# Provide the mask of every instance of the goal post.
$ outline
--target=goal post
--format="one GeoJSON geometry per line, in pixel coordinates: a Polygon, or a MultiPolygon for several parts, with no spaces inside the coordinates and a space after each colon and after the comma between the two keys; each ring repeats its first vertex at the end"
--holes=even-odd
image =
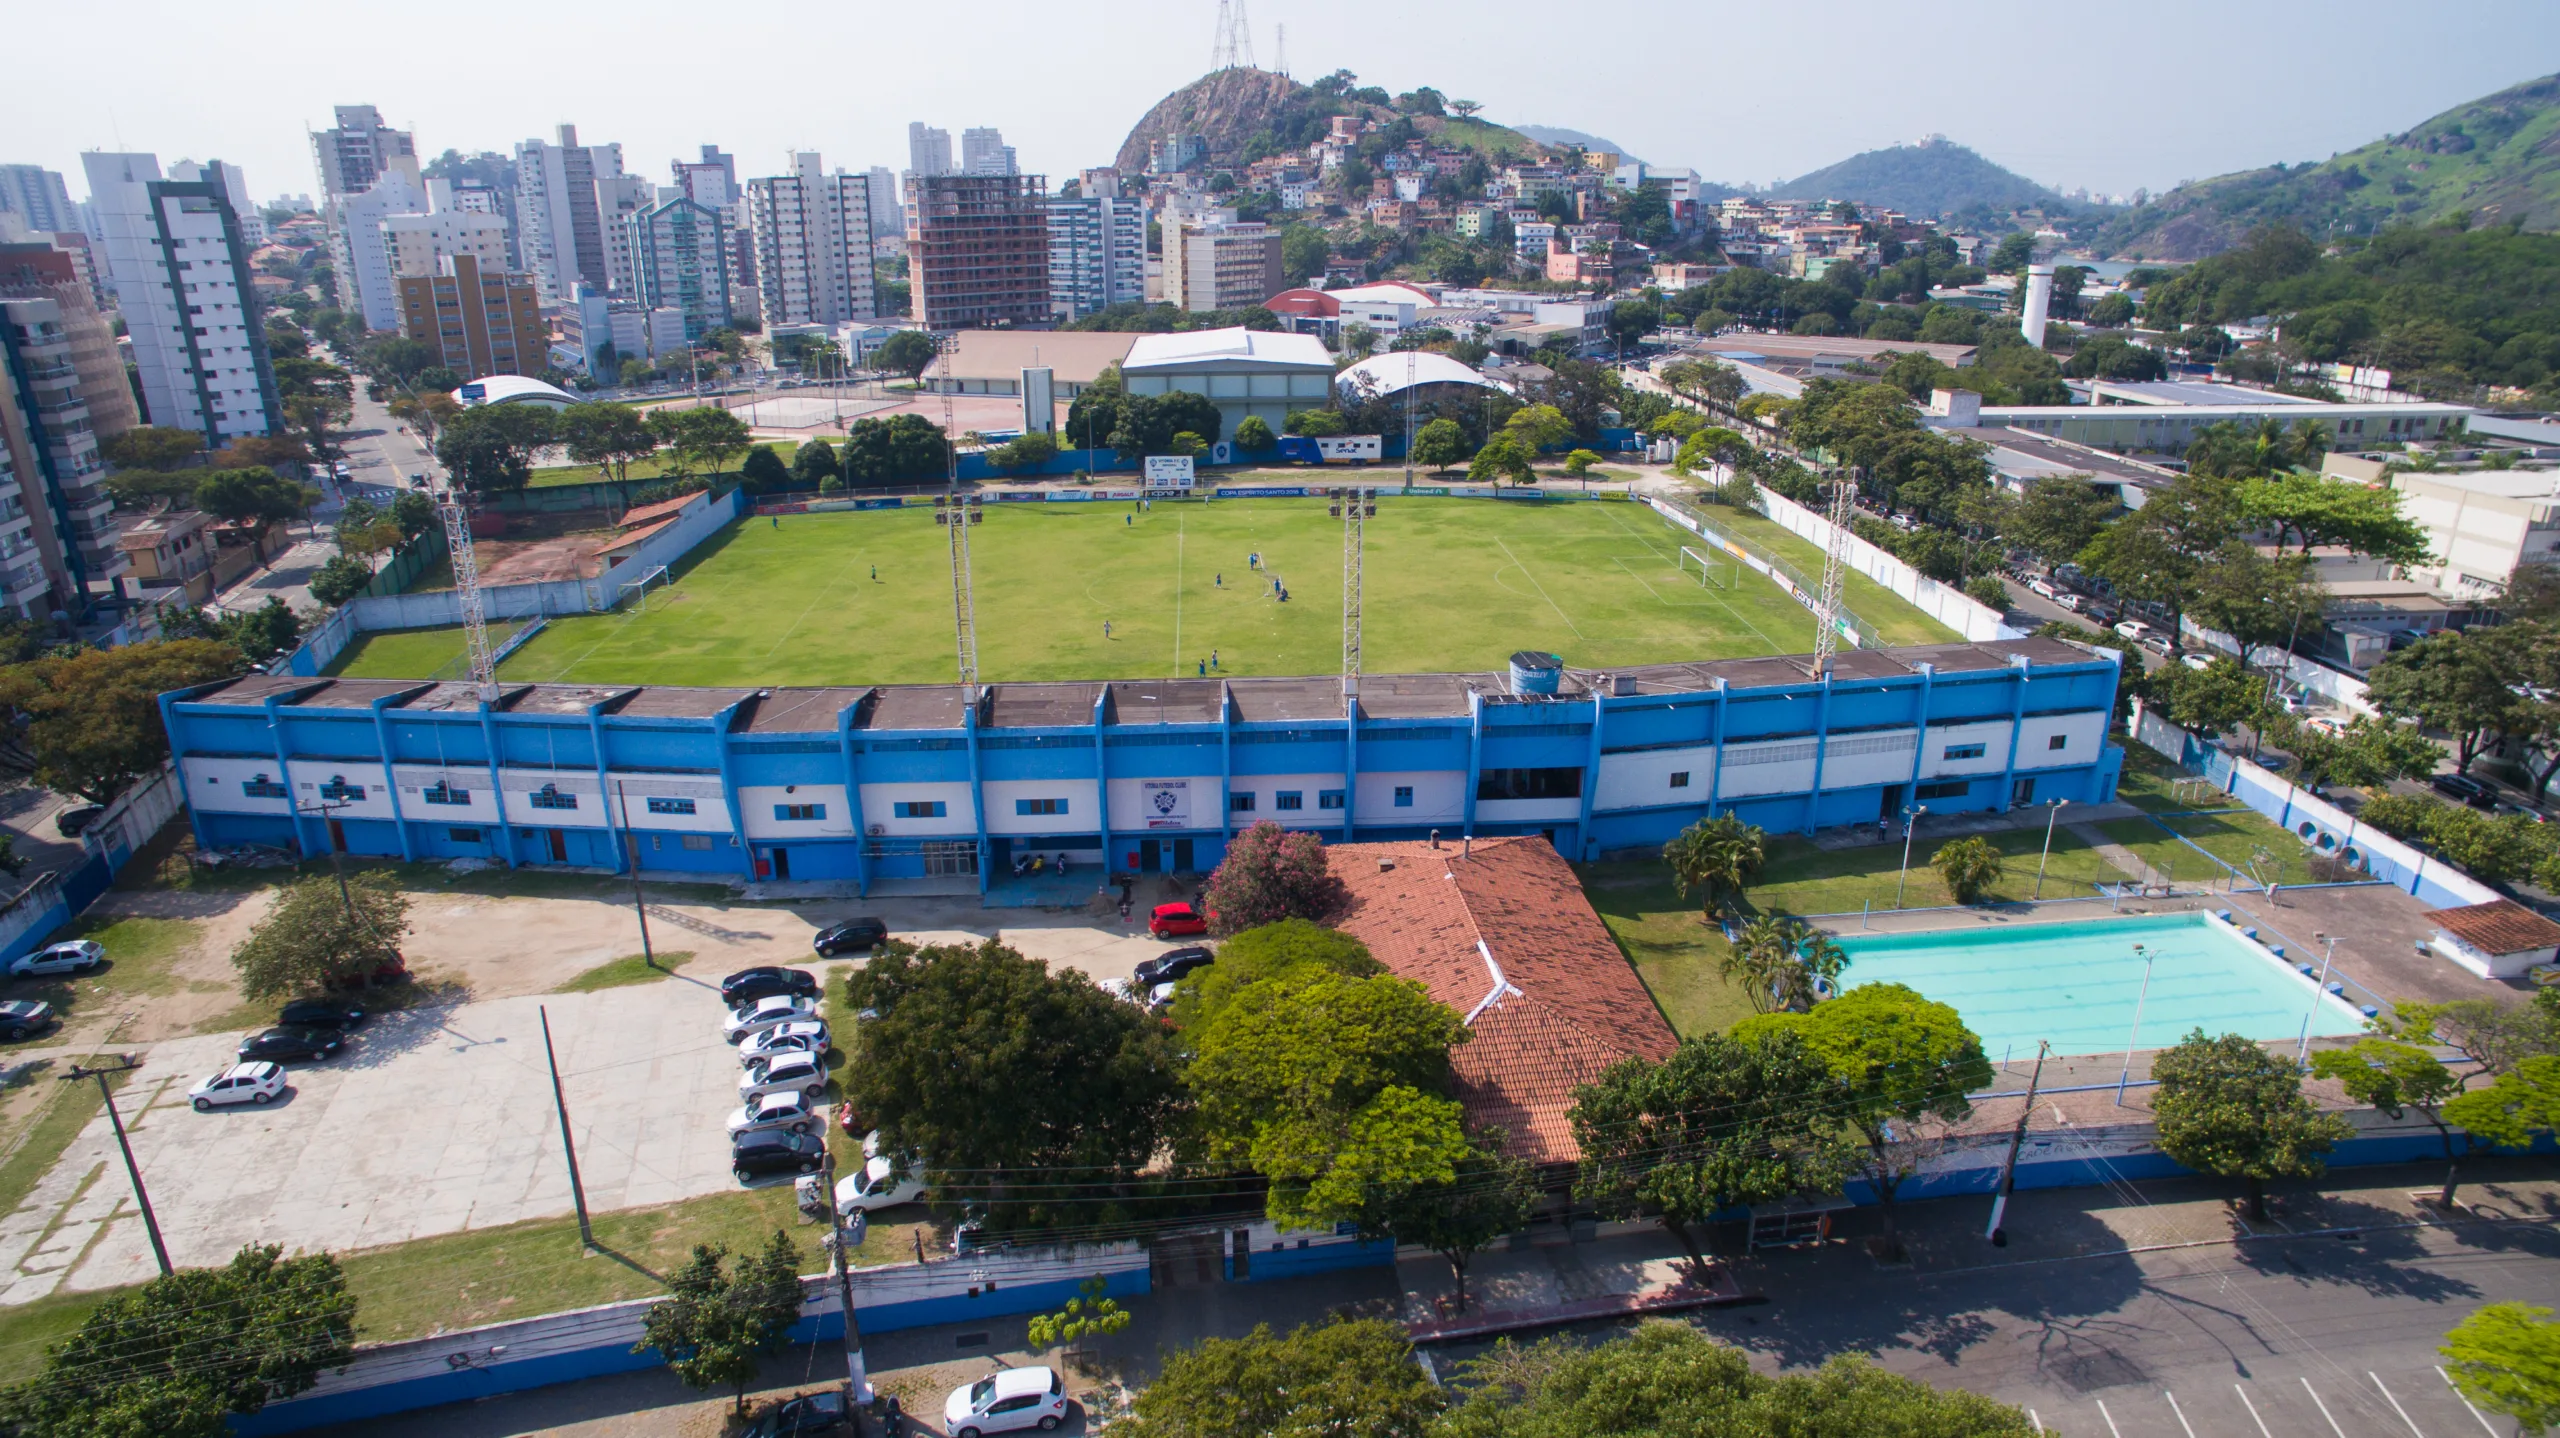
{"type": "Polygon", "coordinates": [[[661,565],[650,568],[636,577],[618,582],[614,588],[611,607],[613,611],[646,612],[649,590],[653,587],[663,590],[669,582],[669,572],[666,566],[661,565]]]}
{"type": "Polygon", "coordinates": [[[1678,552],[1676,567],[1684,575],[1693,567],[1698,571],[1698,583],[1704,588],[1730,588],[1730,560],[1718,557],[1696,547],[1682,546],[1678,552]]]}

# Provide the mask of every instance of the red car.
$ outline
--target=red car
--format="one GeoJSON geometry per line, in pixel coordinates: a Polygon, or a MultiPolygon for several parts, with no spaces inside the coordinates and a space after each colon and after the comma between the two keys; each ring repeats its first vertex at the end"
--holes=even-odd
{"type": "Polygon", "coordinates": [[[1154,909],[1148,922],[1148,929],[1151,935],[1160,939],[1173,937],[1206,934],[1209,923],[1187,903],[1173,902],[1160,905],[1154,909]]]}

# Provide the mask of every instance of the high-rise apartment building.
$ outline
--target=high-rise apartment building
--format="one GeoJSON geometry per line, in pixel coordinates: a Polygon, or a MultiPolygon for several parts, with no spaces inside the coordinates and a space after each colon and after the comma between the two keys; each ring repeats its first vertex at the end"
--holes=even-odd
{"type": "Polygon", "coordinates": [[[913,313],[928,330],[1046,326],[1053,318],[1049,286],[1048,198],[1043,176],[946,176],[920,177],[912,188],[906,215],[913,313]]]}
{"type": "Polygon", "coordinates": [[[64,175],[32,164],[0,164],[0,213],[12,214],[26,231],[42,234],[81,230],[76,206],[69,199],[64,175]]]}
{"type": "Polygon", "coordinates": [[[1195,313],[1258,306],[1282,290],[1281,235],[1264,223],[1187,219],[1168,213],[1161,223],[1163,250],[1163,294],[1165,301],[1195,313]]]}
{"type": "Polygon", "coordinates": [[[412,134],[386,127],[374,105],[335,106],[335,127],[310,134],[322,193],[319,198],[324,213],[334,201],[370,190],[385,175],[402,172],[413,182],[421,178],[412,134]]]}
{"type": "Polygon", "coordinates": [[[254,250],[267,242],[263,216],[252,199],[241,166],[216,160],[202,162],[180,159],[169,166],[169,177],[180,181],[218,184],[230,202],[240,225],[245,242],[254,250]]]}
{"type": "Polygon", "coordinates": [[[885,166],[875,166],[868,173],[868,209],[874,257],[890,257],[903,252],[903,220],[900,212],[896,176],[885,166]]]}
{"type": "Polygon", "coordinates": [[[1053,310],[1061,318],[1080,318],[1117,303],[1139,303],[1144,301],[1147,215],[1140,200],[1121,197],[1118,171],[1103,167],[1082,172],[1076,198],[1051,198],[1048,203],[1049,280],[1053,310]]]}
{"type": "Polygon", "coordinates": [[[871,260],[870,183],[868,175],[824,172],[818,152],[795,153],[791,174],[748,180],[746,192],[764,324],[835,324],[874,316],[871,260]]]}
{"type": "Polygon", "coordinates": [[[79,374],[91,432],[101,444],[143,422],[111,321],[103,311],[84,238],[75,231],[58,233],[53,242],[0,243],[0,299],[49,299],[57,303],[69,354],[79,374]]]}
{"type": "Polygon", "coordinates": [[[991,127],[969,128],[963,132],[961,172],[972,176],[1009,176],[1018,173],[1014,148],[1004,144],[1000,130],[991,127]]]}
{"type": "Polygon", "coordinates": [[[201,431],[212,449],[240,437],[282,430],[281,408],[256,306],[245,230],[222,182],[163,178],[156,157],[147,153],[88,152],[83,158],[98,242],[96,249],[131,341],[149,423],[201,431]]]}
{"type": "Polygon", "coordinates": [[[485,272],[509,269],[506,226],[500,216],[453,209],[424,214],[400,214],[387,217],[381,224],[392,279],[434,274],[445,257],[465,254],[473,256],[485,272]]]}
{"type": "Polygon", "coordinates": [[[394,282],[395,273],[388,228],[395,218],[428,218],[428,199],[423,185],[397,169],[384,175],[363,192],[337,198],[331,207],[329,235],[339,308],[362,317],[367,330],[394,330],[400,325],[399,298],[394,282]]]}
{"type": "Polygon", "coordinates": [[[634,296],[642,307],[654,313],[671,309],[682,315],[684,342],[691,344],[732,321],[728,292],[730,237],[725,210],[673,194],[635,215],[625,228],[634,296]]]}
{"type": "Polygon", "coordinates": [[[13,484],[0,479],[0,601],[21,617],[38,618],[56,608],[84,615],[90,606],[90,583],[113,583],[132,563],[117,547],[119,533],[89,417],[81,373],[72,356],[72,340],[60,303],[50,298],[0,299],[0,443],[13,484]]]}
{"type": "Polygon", "coordinates": [[[398,278],[403,336],[438,348],[442,364],[471,380],[499,374],[538,375],[548,364],[550,337],[531,278],[484,265],[475,254],[444,255],[432,273],[398,278]]]}
{"type": "Polygon", "coordinates": [[[706,144],[700,147],[701,158],[697,161],[676,160],[671,162],[675,184],[691,201],[714,209],[726,209],[742,197],[737,181],[734,157],[726,154],[713,145],[706,144]]]}
{"type": "Polygon", "coordinates": [[[947,130],[929,127],[919,121],[910,123],[908,130],[910,157],[908,172],[909,178],[923,178],[953,173],[951,138],[947,130]]]}
{"type": "Polygon", "coordinates": [[[528,140],[516,146],[517,180],[518,251],[521,263],[533,273],[544,304],[568,304],[581,282],[602,293],[610,287],[611,265],[598,199],[599,159],[608,176],[621,176],[619,146],[581,147],[574,124],[559,125],[555,141],[528,140]]]}
{"type": "Polygon", "coordinates": [[[641,176],[619,173],[619,147],[598,147],[596,188],[599,217],[606,245],[608,291],[618,297],[627,297],[633,292],[636,281],[631,269],[627,232],[632,219],[658,199],[659,188],[641,176]],[[606,172],[606,157],[601,152],[609,148],[615,173],[606,172]]]}

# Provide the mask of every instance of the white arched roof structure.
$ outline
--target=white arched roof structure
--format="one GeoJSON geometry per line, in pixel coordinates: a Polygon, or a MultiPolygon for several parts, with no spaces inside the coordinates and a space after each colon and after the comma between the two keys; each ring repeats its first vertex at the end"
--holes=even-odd
{"type": "Polygon", "coordinates": [[[1366,389],[1373,397],[1398,394],[1408,385],[1408,363],[1410,359],[1411,385],[1420,386],[1439,384],[1466,384],[1510,393],[1510,387],[1449,356],[1429,351],[1383,353],[1342,370],[1337,377],[1337,385],[1355,390],[1366,389]]]}
{"type": "Polygon", "coordinates": [[[561,408],[583,403],[577,396],[536,378],[518,375],[491,375],[465,384],[452,393],[456,402],[466,408],[507,403],[519,403],[561,408]]]}

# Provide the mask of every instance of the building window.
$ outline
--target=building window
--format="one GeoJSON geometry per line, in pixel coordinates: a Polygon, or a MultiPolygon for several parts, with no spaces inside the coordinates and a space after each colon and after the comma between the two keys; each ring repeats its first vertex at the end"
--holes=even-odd
{"type": "Polygon", "coordinates": [[[1248,791],[1241,793],[1234,793],[1229,796],[1229,808],[1231,813],[1247,813],[1254,812],[1256,808],[1256,796],[1248,791]]]}
{"type": "Polygon", "coordinates": [[[1068,800],[1063,798],[1037,798],[1033,799],[1016,799],[1014,812],[1019,816],[1063,815],[1068,813],[1068,800]]]}
{"type": "Polygon", "coordinates": [[[697,802],[689,798],[651,797],[647,799],[647,810],[650,814],[691,816],[697,814],[697,802]]]}
{"type": "Polygon", "coordinates": [[[821,804],[777,804],[775,808],[775,818],[779,821],[819,821],[825,818],[825,806],[821,804]]]}
{"type": "Polygon", "coordinates": [[[713,847],[713,836],[694,833],[681,836],[682,847],[687,850],[706,851],[713,847]]]}
{"type": "Polygon", "coordinates": [[[454,827],[447,830],[451,842],[475,844],[483,842],[483,830],[475,827],[454,827]]]}
{"type": "Polygon", "coordinates": [[[466,789],[456,789],[446,782],[439,782],[423,789],[421,795],[423,802],[429,805],[467,805],[470,801],[470,791],[466,789]]]}
{"type": "Polygon", "coordinates": [[[574,810],[579,807],[576,793],[560,793],[555,786],[547,784],[527,797],[530,808],[550,810],[574,810]]]}
{"type": "Polygon", "coordinates": [[[319,795],[324,802],[361,802],[366,796],[365,786],[348,784],[341,776],[333,776],[330,780],[319,787],[319,795]]]}
{"type": "Polygon", "coordinates": [[[1303,809],[1303,791],[1277,791],[1275,795],[1275,809],[1282,811],[1297,811],[1303,809]]]}
{"type": "Polygon", "coordinates": [[[245,797],[279,799],[289,798],[289,792],[285,785],[272,779],[266,773],[258,773],[241,783],[241,791],[245,797]]]}
{"type": "Polygon", "coordinates": [[[1965,797],[1971,785],[1962,781],[1918,785],[1914,791],[1915,799],[1921,801],[1965,797]]]}
{"type": "Polygon", "coordinates": [[[1393,801],[1394,807],[1405,808],[1413,807],[1414,801],[1414,790],[1412,786],[1396,786],[1393,791],[1393,801]]]}
{"type": "Polygon", "coordinates": [[[1942,759],[1949,761],[1975,759],[1985,756],[1987,746],[1983,742],[1959,745],[1949,745],[1944,749],[1942,759]]]}
{"type": "Polygon", "coordinates": [[[1669,778],[1669,787],[1675,789],[1690,787],[1691,775],[1690,771],[1673,771],[1669,778]]]}
{"type": "Polygon", "coordinates": [[[2048,742],[2048,751],[2054,751],[2064,750],[2067,746],[2067,735],[2056,734],[2049,737],[2048,742]]]}
{"type": "Polygon", "coordinates": [[[1580,766],[1486,769],[1480,773],[1476,796],[1479,801],[1499,800],[1570,799],[1580,797],[1584,771],[1580,766]]]}
{"type": "Polygon", "coordinates": [[[946,813],[945,801],[901,801],[894,804],[895,817],[906,819],[919,819],[942,818],[946,813]]]}
{"type": "Polygon", "coordinates": [[[1346,800],[1345,791],[1330,790],[1319,792],[1319,807],[1325,810],[1344,810],[1346,800]]]}

